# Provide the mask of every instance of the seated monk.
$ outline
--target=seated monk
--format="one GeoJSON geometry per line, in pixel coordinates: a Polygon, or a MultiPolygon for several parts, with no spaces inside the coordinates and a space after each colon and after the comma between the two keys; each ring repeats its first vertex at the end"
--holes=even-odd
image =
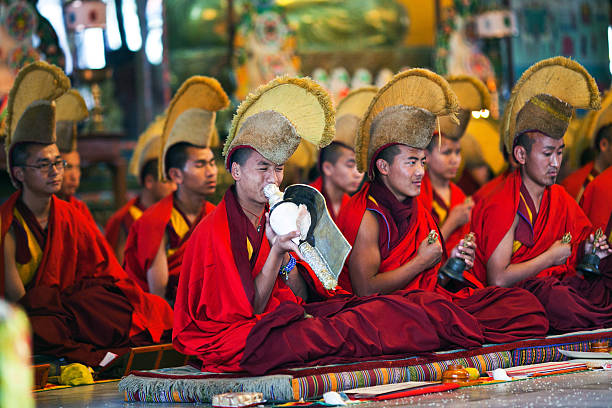
{"type": "MultiPolygon", "coordinates": [[[[360,169],[367,170],[373,182],[366,184],[358,194],[352,197],[338,224],[349,242],[355,244],[347,264],[350,283],[344,278],[339,281],[359,296],[393,293],[400,290],[421,289],[441,298],[450,300],[474,316],[480,322],[487,342],[506,342],[544,335],[549,328],[543,310],[532,295],[523,290],[495,288],[463,289],[457,293],[450,293],[438,284],[438,270],[447,256],[440,242],[428,239],[431,231],[440,232],[431,214],[418,198],[425,169],[425,149],[429,144],[435,128],[436,116],[431,110],[443,108],[438,114],[454,114],[454,94],[443,79],[430,71],[415,69],[400,73],[380,91],[362,122],[360,141],[356,148],[360,169]],[[434,95],[444,95],[446,100],[438,100],[434,95]],[[418,87],[417,96],[409,91],[418,87]]],[[[474,245],[460,240],[450,255],[464,259],[468,268],[473,263],[474,245]]],[[[477,284],[475,279],[464,273],[467,279],[477,284]]]]}
{"type": "Polygon", "coordinates": [[[130,161],[129,170],[139,181],[141,186],[140,194],[129,201],[109,218],[105,227],[105,237],[113,249],[120,263],[123,263],[125,243],[132,224],[142,215],[145,210],[173,192],[177,188],[173,182],[160,179],[158,167],[158,158],[161,151],[161,134],[165,120],[165,116],[159,116],[140,137],[130,161]]]}
{"type": "Polygon", "coordinates": [[[354,148],[359,122],[377,91],[377,87],[364,87],[352,91],[340,101],[336,109],[336,132],[333,142],[320,150],[318,167],[321,175],[311,185],[323,194],[332,220],[336,221],[340,212],[349,200],[349,196],[357,192],[363,179],[363,173],[357,172],[354,148]]]}
{"type": "Polygon", "coordinates": [[[81,95],[75,89],[71,89],[59,98],[56,103],[57,114],[56,119],[56,130],[57,146],[60,151],[62,158],[66,163],[64,170],[63,182],[60,190],[56,196],[68,202],[76,208],[90,221],[95,225],[97,225],[87,205],[81,200],[75,197],[76,192],[80,186],[81,172],[81,161],[79,152],[77,150],[77,130],[76,123],[85,119],[88,117],[88,111],[85,103],[81,95]]]}
{"type": "Polygon", "coordinates": [[[479,189],[490,181],[494,176],[490,166],[484,158],[484,154],[479,141],[472,135],[468,133],[462,137],[461,144],[461,154],[464,166],[459,179],[456,184],[463,191],[466,196],[473,196],[479,189]]]}
{"type": "Polygon", "coordinates": [[[177,190],[151,207],[133,224],[128,236],[124,256],[124,266],[129,275],[146,291],[164,297],[172,306],[176,296],[176,290],[185,247],[195,227],[202,218],[211,212],[215,206],[206,200],[216,190],[217,170],[214,155],[210,147],[215,125],[216,111],[229,106],[229,100],[219,83],[213,78],[194,76],[186,81],[177,92],[170,104],[161,140],[163,148],[159,163],[161,175],[177,184],[177,190]]]}
{"type": "Polygon", "coordinates": [[[555,184],[563,156],[563,137],[573,114],[573,107],[596,109],[599,104],[599,94],[594,81],[582,66],[569,59],[558,57],[540,62],[525,72],[515,87],[506,109],[502,134],[507,152],[512,153],[520,168],[508,175],[498,189],[476,205],[473,211],[472,228],[475,232],[478,246],[474,270],[477,277],[491,285],[525,288],[535,294],[546,310],[552,331],[561,332],[608,327],[612,324],[612,277],[609,264],[610,249],[604,238],[594,242],[592,225],[574,200],[562,187],[555,184]],[[594,245],[601,262],[602,278],[588,279],[577,275],[576,266],[584,254],[590,252],[594,245]],[[569,97],[565,89],[571,85],[575,91],[569,97]]]}
{"type": "Polygon", "coordinates": [[[506,163],[506,168],[499,174],[481,187],[473,194],[472,198],[475,206],[479,201],[488,197],[492,193],[496,191],[503,183],[507,176],[511,174],[518,166],[513,157],[508,154],[503,144],[503,140],[500,140],[500,148],[502,152],[503,157],[506,163]]]}
{"type": "Polygon", "coordinates": [[[54,100],[69,88],[69,80],[60,69],[40,61],[22,68],[15,82],[8,109],[6,144],[9,174],[18,189],[0,208],[0,242],[3,257],[0,263],[0,293],[9,301],[18,302],[28,313],[33,333],[34,352],[59,357],[97,367],[109,352],[122,355],[131,346],[150,345],[168,337],[172,326],[172,311],[162,299],[145,293],[130,280],[115,258],[98,229],[71,205],[53,195],[60,190],[65,164],[55,143],[54,100]],[[23,92],[21,86],[24,82],[28,84],[23,92]]]}
{"type": "Polygon", "coordinates": [[[461,161],[461,149],[460,140],[464,134],[472,112],[490,108],[490,97],[487,89],[481,81],[474,77],[462,75],[449,77],[448,81],[451,88],[456,94],[460,104],[459,117],[460,124],[458,126],[447,117],[440,118],[440,130],[441,134],[436,137],[437,131],[426,149],[427,165],[427,171],[423,178],[420,199],[440,227],[441,233],[444,239],[446,249],[449,253],[469,231],[469,222],[473,201],[467,198],[463,191],[452,181],[456,177],[461,161]]]}
{"type": "Polygon", "coordinates": [[[478,320],[440,296],[420,291],[404,291],[393,295],[359,298],[338,295],[324,302],[304,303],[307,293],[303,277],[307,264],[297,259],[299,250],[292,240],[301,234],[296,230],[280,237],[271,230],[266,214],[268,201],[262,189],[270,183],[280,185],[283,177],[283,164],[298,146],[301,137],[320,147],[332,140],[333,112],[329,95],[310,79],[278,78],[254,92],[238,109],[224,149],[227,167],[235,181],[215,210],[196,227],[185,252],[175,306],[174,345],[178,351],[202,359],[202,370],[215,372],[246,371],[252,374],[262,374],[274,368],[358,361],[375,357],[428,351],[452,346],[475,347],[484,340],[478,320]]]}
{"type": "Polygon", "coordinates": [[[612,168],[608,168],[600,174],[586,187],[580,203],[580,205],[586,215],[590,220],[594,227],[600,227],[606,231],[612,214],[612,168]]]}
{"type": "Polygon", "coordinates": [[[560,183],[575,200],[579,203],[587,185],[602,172],[612,165],[612,92],[608,92],[602,102],[603,108],[596,112],[590,113],[585,119],[589,124],[587,128],[587,133],[583,136],[592,141],[592,145],[596,155],[594,160],[589,162],[585,165],[568,176],[560,183]]]}

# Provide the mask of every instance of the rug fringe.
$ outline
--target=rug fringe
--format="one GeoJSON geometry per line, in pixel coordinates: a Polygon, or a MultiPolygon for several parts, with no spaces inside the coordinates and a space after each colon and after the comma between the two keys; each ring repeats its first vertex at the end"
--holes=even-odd
{"type": "Polygon", "coordinates": [[[261,392],[266,400],[293,400],[293,394],[290,375],[274,375],[270,376],[236,379],[177,379],[142,377],[132,374],[123,378],[119,383],[119,390],[125,395],[127,400],[133,400],[129,395],[136,395],[143,398],[137,400],[149,402],[211,402],[213,395],[229,392],[261,392]],[[156,396],[156,400],[150,400],[150,396],[156,396]]]}

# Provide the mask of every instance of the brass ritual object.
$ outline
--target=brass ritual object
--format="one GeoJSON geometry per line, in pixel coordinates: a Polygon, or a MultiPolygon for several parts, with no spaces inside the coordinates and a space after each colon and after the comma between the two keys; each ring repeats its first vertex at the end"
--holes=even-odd
{"type": "Polygon", "coordinates": [[[427,236],[427,243],[431,245],[437,241],[438,241],[439,236],[436,230],[431,230],[427,236]]]}
{"type": "Polygon", "coordinates": [[[601,275],[601,273],[599,269],[600,259],[596,254],[596,250],[595,243],[604,237],[604,233],[602,229],[598,228],[594,235],[593,247],[591,253],[586,254],[580,263],[575,269],[586,278],[591,279],[601,275]]]}
{"type": "MultiPolygon", "coordinates": [[[[466,282],[463,274],[466,268],[466,263],[462,258],[456,257],[450,257],[440,269],[438,275],[438,283],[446,289],[454,293],[465,287],[466,282]]],[[[475,234],[471,232],[464,237],[464,245],[475,242],[475,234]]]]}
{"type": "Polygon", "coordinates": [[[562,243],[565,244],[570,244],[572,239],[572,236],[570,232],[566,232],[563,236],[561,240],[562,243]]]}

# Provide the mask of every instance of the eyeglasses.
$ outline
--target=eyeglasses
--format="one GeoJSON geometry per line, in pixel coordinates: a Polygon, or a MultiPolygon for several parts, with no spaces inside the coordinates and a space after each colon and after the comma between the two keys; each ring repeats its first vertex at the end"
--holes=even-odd
{"type": "Polygon", "coordinates": [[[37,169],[43,172],[49,172],[53,166],[55,169],[60,171],[64,169],[67,165],[67,161],[61,159],[54,162],[45,162],[40,164],[34,165],[29,165],[25,164],[21,166],[24,167],[28,167],[37,169]]]}

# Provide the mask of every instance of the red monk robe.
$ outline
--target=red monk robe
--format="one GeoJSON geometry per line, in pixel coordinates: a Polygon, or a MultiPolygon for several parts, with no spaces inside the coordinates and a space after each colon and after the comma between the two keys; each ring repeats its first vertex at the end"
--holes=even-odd
{"type": "Polygon", "coordinates": [[[186,244],[190,237],[194,228],[204,216],[208,214],[216,207],[207,201],[203,206],[200,214],[193,224],[190,224],[186,217],[174,206],[174,194],[170,194],[146,210],[140,218],[133,224],[126,241],[124,257],[124,266],[129,276],[145,291],[149,293],[149,287],[147,279],[147,273],[158,251],[165,233],[168,237],[168,247],[166,252],[168,265],[168,282],[166,290],[166,299],[171,300],[175,299],[177,285],[186,244]]]}
{"type": "Polygon", "coordinates": [[[586,187],[599,173],[594,167],[594,162],[590,162],[565,178],[560,184],[565,188],[569,195],[579,202],[586,187]]]}
{"type": "Polygon", "coordinates": [[[127,203],[113,214],[108,220],[105,227],[105,238],[112,248],[116,248],[118,244],[120,233],[122,230],[127,238],[127,236],[133,223],[142,216],[145,209],[140,202],[140,197],[135,197],[127,202],[127,203]]]}
{"type": "MultiPolygon", "coordinates": [[[[51,200],[51,207],[46,231],[42,229],[29,209],[19,201],[20,190],[12,195],[0,209],[1,225],[0,246],[4,248],[4,238],[12,224],[15,234],[17,249],[16,258],[18,269],[27,293],[19,302],[28,312],[34,335],[34,349],[36,353],[49,354],[84,363],[96,367],[109,350],[121,355],[128,347],[157,343],[170,333],[172,326],[172,311],[163,299],[145,293],[130,279],[121,267],[99,231],[68,203],[53,196],[51,200]]],[[[4,251],[0,251],[0,293],[4,295],[4,251]]]]}
{"type": "Polygon", "coordinates": [[[78,199],[74,196],[69,196],[67,200],[66,201],[70,203],[72,205],[89,221],[94,225],[97,227],[97,224],[90,211],[86,204],[81,200],[78,199]]]}
{"type": "MultiPolygon", "coordinates": [[[[338,222],[339,214],[336,214],[330,201],[328,197],[323,188],[323,177],[319,177],[313,181],[310,185],[319,191],[324,197],[326,202],[327,208],[331,217],[334,222],[338,222]]],[[[350,199],[350,197],[348,194],[344,193],[342,197],[342,200],[339,213],[341,213],[343,209],[350,199]]]]}
{"type": "Polygon", "coordinates": [[[305,305],[286,285],[282,279],[277,279],[264,312],[259,315],[254,314],[252,304],[254,297],[254,279],[263,267],[270,250],[263,219],[258,233],[241,209],[235,196],[234,189],[230,188],[217,208],[197,226],[187,246],[184,258],[175,307],[175,323],[173,333],[173,342],[176,349],[186,354],[198,356],[203,361],[202,370],[215,372],[244,370],[254,374],[262,374],[276,367],[339,363],[381,356],[423,352],[456,345],[468,348],[478,346],[484,339],[480,326],[474,318],[442,297],[421,291],[404,291],[394,295],[359,298],[347,296],[338,296],[329,300],[305,305]],[[313,316],[307,319],[305,312],[313,316]]]}
{"type": "Polygon", "coordinates": [[[612,167],[605,170],[592,181],[585,189],[580,205],[587,216],[595,227],[600,227],[605,230],[611,217],[612,211],[612,167]]]}
{"type": "Polygon", "coordinates": [[[459,188],[465,195],[470,196],[480,189],[480,186],[470,171],[466,168],[464,168],[460,177],[456,184],[459,188]]]}
{"type": "MultiPolygon", "coordinates": [[[[451,192],[450,203],[446,203],[442,197],[435,191],[427,172],[422,180],[421,191],[419,198],[427,211],[431,214],[438,225],[442,225],[446,220],[451,211],[455,206],[463,203],[467,197],[459,187],[454,183],[450,181],[450,188],[451,192]]],[[[448,238],[445,238],[445,248],[448,253],[469,233],[469,222],[454,230],[448,238]]]]}
{"type": "Polygon", "coordinates": [[[600,269],[604,272],[600,279],[589,281],[577,276],[575,267],[583,253],[583,243],[593,230],[591,223],[571,196],[558,184],[546,188],[537,214],[532,200],[525,188],[521,191],[522,179],[519,169],[510,174],[496,192],[480,202],[473,208],[471,228],[476,233],[477,249],[474,270],[475,275],[484,283],[487,278],[486,263],[512,225],[515,215],[519,213],[519,223],[516,230],[513,253],[510,263],[520,263],[530,260],[548,250],[550,246],[568,231],[572,236],[572,253],[565,264],[544,269],[534,277],[520,282],[515,286],[524,288],[535,294],[546,310],[551,329],[557,332],[563,332],[612,326],[612,276],[609,257],[601,261],[600,269]]]}
{"type": "Polygon", "coordinates": [[[512,170],[506,168],[506,170],[485,184],[472,195],[472,198],[475,204],[482,199],[487,197],[491,194],[496,191],[499,186],[503,184],[503,182],[508,175],[512,173],[512,170]]]}
{"type": "MultiPolygon", "coordinates": [[[[422,272],[407,285],[403,290],[420,289],[437,294],[452,301],[476,318],[482,327],[486,341],[490,343],[500,343],[544,336],[548,330],[548,326],[543,309],[528,291],[503,288],[484,288],[471,273],[466,271],[464,275],[470,286],[455,293],[450,293],[437,284],[438,271],[447,259],[445,250],[442,261],[434,267],[422,272]]],[[[401,204],[382,183],[366,183],[359,193],[352,197],[339,223],[342,231],[350,244],[354,243],[361,223],[354,220],[361,220],[367,209],[376,214],[380,227],[379,244],[381,259],[379,273],[393,270],[408,262],[416,256],[419,245],[427,236],[431,230],[439,231],[436,223],[419,199],[409,199],[401,204]]],[[[340,278],[341,283],[347,281],[348,270],[345,266],[340,278]]]]}

